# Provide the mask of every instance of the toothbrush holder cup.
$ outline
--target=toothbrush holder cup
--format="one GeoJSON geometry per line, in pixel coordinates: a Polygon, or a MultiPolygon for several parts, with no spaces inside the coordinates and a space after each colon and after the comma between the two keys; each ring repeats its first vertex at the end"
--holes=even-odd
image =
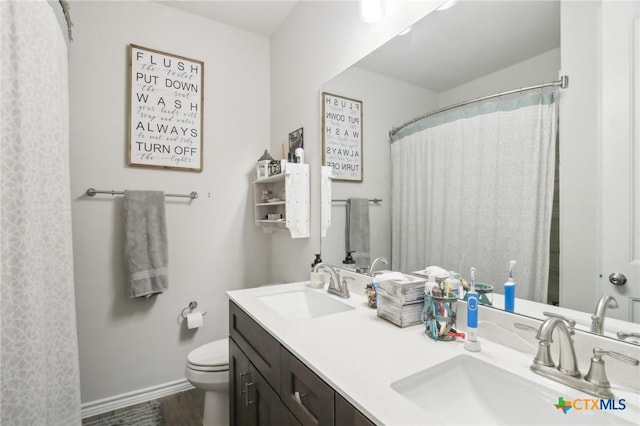
{"type": "MultiPolygon", "coordinates": [[[[478,293],[478,300],[481,305],[493,306],[493,286],[489,284],[481,283],[475,283],[474,287],[476,292],[478,293]]],[[[464,301],[468,299],[465,291],[464,301]]]]}
{"type": "Polygon", "coordinates": [[[437,341],[452,341],[457,338],[451,328],[455,329],[456,321],[456,314],[458,295],[456,291],[451,292],[448,296],[441,291],[436,285],[433,289],[425,291],[424,305],[422,319],[425,324],[425,334],[429,337],[437,341]]]}

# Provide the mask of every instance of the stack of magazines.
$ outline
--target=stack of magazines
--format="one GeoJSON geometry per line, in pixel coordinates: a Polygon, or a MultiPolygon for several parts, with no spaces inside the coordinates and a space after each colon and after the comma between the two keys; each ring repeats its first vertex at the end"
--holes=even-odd
{"type": "Polygon", "coordinates": [[[425,279],[396,272],[386,273],[375,277],[378,283],[377,296],[377,316],[389,321],[394,324],[400,327],[406,327],[422,323],[421,317],[423,308],[425,279]]]}

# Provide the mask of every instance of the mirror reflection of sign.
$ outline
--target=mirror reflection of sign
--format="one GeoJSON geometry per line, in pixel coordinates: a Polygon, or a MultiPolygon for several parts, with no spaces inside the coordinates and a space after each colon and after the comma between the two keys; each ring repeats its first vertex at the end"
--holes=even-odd
{"type": "Polygon", "coordinates": [[[131,70],[130,81],[130,105],[129,164],[153,167],[175,168],[202,171],[202,135],[203,63],[133,45],[130,45],[131,70]]]}
{"type": "Polygon", "coordinates": [[[323,121],[324,125],[323,164],[332,167],[332,177],[336,180],[362,181],[362,102],[355,100],[329,94],[323,92],[323,121]]]}

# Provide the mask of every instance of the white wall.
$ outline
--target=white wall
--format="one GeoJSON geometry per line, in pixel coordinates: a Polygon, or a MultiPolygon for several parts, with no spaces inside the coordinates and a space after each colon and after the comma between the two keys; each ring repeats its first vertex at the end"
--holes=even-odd
{"type": "MultiPolygon", "coordinates": [[[[305,161],[311,164],[311,206],[319,206],[320,197],[319,192],[321,153],[321,86],[404,29],[417,21],[444,2],[440,1],[397,1],[385,3],[386,13],[382,21],[375,24],[364,24],[359,21],[358,3],[354,1],[300,1],[285,22],[271,40],[272,107],[271,152],[278,152],[280,144],[287,140],[288,133],[300,127],[304,128],[305,161]]],[[[314,253],[320,253],[320,219],[319,208],[311,208],[312,238],[301,240],[290,240],[285,233],[272,235],[272,255],[271,276],[272,282],[289,282],[307,279],[314,253]]]]}
{"type": "Polygon", "coordinates": [[[153,2],[74,2],[72,6],[74,40],[70,48],[71,160],[75,277],[82,399],[84,403],[184,378],[186,355],[193,348],[228,334],[227,298],[223,292],[264,282],[269,269],[268,239],[253,224],[252,181],[255,162],[268,145],[270,129],[269,42],[266,38],[184,13],[153,2]],[[127,167],[126,163],[127,45],[133,43],[205,62],[204,103],[204,171],[200,173],[127,167]],[[122,198],[103,194],[90,199],[82,194],[90,187],[101,189],[152,189],[175,193],[199,192],[199,198],[191,202],[183,199],[168,199],[166,204],[169,245],[169,291],[150,299],[128,299],[123,251],[122,198]],[[192,300],[198,300],[201,311],[207,311],[204,327],[192,332],[179,319],[180,312],[192,300]]]}
{"type": "MultiPolygon", "coordinates": [[[[391,197],[390,144],[388,133],[391,128],[399,125],[414,117],[436,108],[437,95],[427,90],[356,67],[351,67],[323,86],[321,90],[350,98],[361,100],[363,104],[363,183],[341,182],[332,182],[332,199],[346,199],[350,197],[380,198],[384,201],[380,205],[370,204],[370,258],[372,262],[379,255],[391,260],[391,214],[390,205],[391,197]]],[[[345,203],[334,203],[332,207],[332,223],[326,238],[322,238],[322,252],[324,261],[334,265],[341,265],[345,255],[345,228],[346,216],[345,203]]]]}
{"type": "Polygon", "coordinates": [[[560,48],[556,48],[493,73],[484,76],[438,94],[438,108],[480,97],[511,90],[526,87],[558,80],[558,73],[560,69],[560,48]]]}

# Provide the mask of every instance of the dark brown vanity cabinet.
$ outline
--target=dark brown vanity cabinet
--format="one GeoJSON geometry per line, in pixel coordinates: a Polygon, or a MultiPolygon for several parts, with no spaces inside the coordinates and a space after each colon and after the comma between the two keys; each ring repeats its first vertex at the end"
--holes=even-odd
{"type": "Polygon", "coordinates": [[[230,395],[230,422],[232,426],[259,425],[278,425],[293,426],[297,425],[332,426],[367,426],[374,425],[368,419],[307,367],[235,304],[230,300],[229,315],[230,339],[229,343],[230,395]]]}
{"type": "Polygon", "coordinates": [[[334,390],[316,375],[286,349],[281,347],[281,383],[280,396],[286,406],[303,425],[309,425],[330,426],[334,425],[334,390]]]}
{"type": "Polygon", "coordinates": [[[286,412],[286,408],[278,395],[263,376],[258,371],[248,358],[231,339],[229,345],[230,364],[229,362],[230,374],[230,421],[232,425],[265,425],[263,426],[290,424],[284,421],[286,412]]]}
{"type": "Polygon", "coordinates": [[[354,407],[339,394],[335,392],[335,424],[342,426],[374,426],[374,423],[372,422],[358,410],[354,407]]]}

